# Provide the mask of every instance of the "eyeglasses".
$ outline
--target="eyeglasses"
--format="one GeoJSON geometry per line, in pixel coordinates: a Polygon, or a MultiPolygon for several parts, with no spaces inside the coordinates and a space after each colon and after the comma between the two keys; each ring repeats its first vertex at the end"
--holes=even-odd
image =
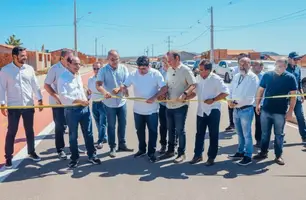
{"type": "Polygon", "coordinates": [[[99,70],[99,68],[93,68],[93,70],[99,70]]]}

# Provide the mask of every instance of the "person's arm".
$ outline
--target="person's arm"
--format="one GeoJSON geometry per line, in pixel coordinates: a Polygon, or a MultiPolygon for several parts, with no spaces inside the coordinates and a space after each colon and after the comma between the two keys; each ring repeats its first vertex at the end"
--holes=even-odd
{"type": "Polygon", "coordinates": [[[215,97],[211,99],[208,99],[204,100],[204,103],[209,104],[214,104],[212,103],[217,102],[224,99],[228,96],[230,92],[229,93],[229,88],[225,85],[224,81],[220,78],[221,79],[216,80],[216,83],[215,84],[217,88],[217,90],[219,94],[215,97]]]}
{"type": "Polygon", "coordinates": [[[157,86],[160,88],[158,92],[146,101],[148,102],[146,103],[152,103],[157,99],[158,99],[162,96],[166,94],[168,91],[168,87],[167,87],[164,79],[162,75],[158,70],[156,73],[157,82],[157,86]]]}
{"type": "Polygon", "coordinates": [[[122,91],[125,96],[128,97],[129,92],[128,91],[128,87],[130,87],[133,83],[135,73],[133,73],[129,74],[125,79],[124,82],[120,87],[120,91],[122,91]]]}
{"type": "MultiPolygon", "coordinates": [[[[288,86],[290,91],[290,95],[296,95],[298,90],[298,86],[295,80],[295,78],[292,74],[292,77],[290,77],[289,81],[287,81],[288,86]]],[[[286,114],[286,119],[288,120],[292,119],[293,112],[296,104],[296,100],[297,98],[296,96],[292,96],[291,98],[290,96],[290,101],[289,108],[286,114]]]]}
{"type": "MultiPolygon", "coordinates": [[[[7,86],[7,82],[5,74],[0,70],[0,101],[1,107],[5,107],[6,105],[6,98],[7,86]]],[[[7,116],[7,109],[1,109],[2,114],[5,116],[7,116]]]]}
{"type": "Polygon", "coordinates": [[[105,79],[105,68],[101,68],[98,73],[97,78],[96,84],[96,88],[106,99],[111,98],[111,94],[105,90],[105,88],[103,86],[105,79]]]}
{"type": "MultiPolygon", "coordinates": [[[[38,101],[39,106],[40,105],[43,105],[43,99],[40,87],[36,76],[35,73],[34,69],[32,69],[32,77],[31,82],[32,90],[33,90],[38,101]]],[[[43,109],[44,108],[39,108],[39,111],[42,111],[43,109]]]]}
{"type": "Polygon", "coordinates": [[[182,93],[179,99],[184,101],[185,99],[186,101],[186,97],[190,95],[190,94],[196,87],[196,80],[191,70],[189,68],[186,73],[185,79],[188,85],[187,89],[182,93]]]}
{"type": "Polygon", "coordinates": [[[51,87],[51,84],[55,82],[56,78],[56,72],[54,67],[51,67],[47,74],[44,84],[44,88],[49,94],[51,96],[54,98],[57,104],[61,104],[59,97],[55,90],[51,87]]]}

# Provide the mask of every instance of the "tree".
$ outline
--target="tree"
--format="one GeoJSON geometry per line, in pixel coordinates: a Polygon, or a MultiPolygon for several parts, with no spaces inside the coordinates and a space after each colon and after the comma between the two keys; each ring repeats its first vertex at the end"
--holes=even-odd
{"type": "Polygon", "coordinates": [[[23,43],[22,44],[19,38],[18,40],[14,34],[13,35],[9,37],[5,43],[8,45],[17,46],[21,46],[23,43]]]}

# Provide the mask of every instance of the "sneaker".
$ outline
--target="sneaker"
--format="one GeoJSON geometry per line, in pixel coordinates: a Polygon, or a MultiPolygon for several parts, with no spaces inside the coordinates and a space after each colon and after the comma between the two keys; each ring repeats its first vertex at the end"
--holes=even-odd
{"type": "Polygon", "coordinates": [[[208,158],[208,159],[205,164],[207,166],[211,166],[215,164],[214,159],[208,158]]]}
{"type": "Polygon", "coordinates": [[[149,156],[149,161],[153,163],[157,162],[159,160],[157,158],[154,154],[149,156]]]}
{"type": "Polygon", "coordinates": [[[279,165],[285,165],[285,163],[283,159],[281,158],[283,157],[278,157],[277,159],[276,157],[274,161],[279,165]]]}
{"type": "Polygon", "coordinates": [[[259,153],[252,158],[258,160],[266,159],[268,157],[267,153],[259,152],[261,153],[259,153]]]}
{"type": "Polygon", "coordinates": [[[98,149],[102,149],[103,147],[103,143],[99,142],[96,147],[98,149]]]}
{"type": "Polygon", "coordinates": [[[70,163],[68,165],[69,168],[76,168],[78,164],[78,161],[77,160],[74,160],[70,161],[70,163]]]}
{"type": "Polygon", "coordinates": [[[193,159],[188,163],[193,164],[195,164],[200,162],[203,161],[203,157],[201,156],[194,156],[193,159]]]}
{"type": "Polygon", "coordinates": [[[12,160],[10,159],[6,159],[5,169],[6,168],[7,169],[11,169],[12,167],[12,160]]]}
{"type": "Polygon", "coordinates": [[[246,156],[244,156],[242,160],[236,164],[243,166],[246,166],[252,163],[252,159],[250,157],[246,156]]]}
{"type": "Polygon", "coordinates": [[[97,164],[97,165],[101,164],[101,160],[100,159],[96,157],[93,157],[88,160],[88,161],[93,164],[97,164]]]}
{"type": "Polygon", "coordinates": [[[145,153],[147,152],[139,151],[134,155],[134,158],[138,158],[143,156],[147,154],[145,153]]]}
{"type": "Polygon", "coordinates": [[[184,154],[180,155],[178,155],[174,160],[173,162],[177,164],[182,162],[186,159],[186,155],[184,154]]]}
{"type": "Polygon", "coordinates": [[[66,160],[67,158],[67,156],[65,152],[64,151],[60,151],[58,154],[59,159],[66,160]]]}
{"type": "Polygon", "coordinates": [[[166,145],[162,145],[162,146],[159,152],[161,154],[165,154],[166,152],[166,145]]]}
{"type": "Polygon", "coordinates": [[[228,126],[225,130],[226,131],[234,131],[235,129],[234,125],[232,125],[228,126]]]}
{"type": "Polygon", "coordinates": [[[78,151],[80,154],[84,154],[85,152],[85,151],[79,148],[78,147],[78,151]]]}
{"type": "Polygon", "coordinates": [[[41,159],[36,153],[35,151],[34,153],[30,154],[29,153],[29,158],[36,162],[41,161],[41,159]]]}
{"type": "Polygon", "coordinates": [[[114,148],[110,150],[109,155],[111,158],[115,158],[116,156],[116,152],[115,148],[114,148]]]}
{"type": "Polygon", "coordinates": [[[229,155],[228,158],[234,160],[239,160],[244,158],[244,153],[237,153],[239,152],[235,153],[234,155],[229,155]]]}
{"type": "Polygon", "coordinates": [[[163,160],[166,159],[170,158],[174,156],[175,156],[175,152],[174,151],[170,151],[168,150],[167,152],[159,157],[159,159],[163,160]]]}

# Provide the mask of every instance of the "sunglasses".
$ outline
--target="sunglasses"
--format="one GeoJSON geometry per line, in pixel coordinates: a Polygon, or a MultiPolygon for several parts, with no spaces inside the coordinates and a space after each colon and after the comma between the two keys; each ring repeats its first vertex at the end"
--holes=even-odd
{"type": "Polygon", "coordinates": [[[93,68],[93,70],[99,70],[99,68],[93,68]]]}

